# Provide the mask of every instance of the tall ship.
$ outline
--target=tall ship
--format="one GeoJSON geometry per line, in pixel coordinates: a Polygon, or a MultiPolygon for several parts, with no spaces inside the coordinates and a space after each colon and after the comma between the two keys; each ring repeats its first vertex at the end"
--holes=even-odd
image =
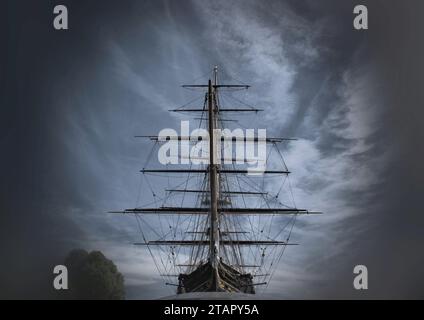
{"type": "Polygon", "coordinates": [[[256,108],[236,97],[238,91],[251,87],[243,83],[221,83],[218,78],[218,68],[215,67],[206,82],[181,86],[200,93],[198,100],[171,111],[182,115],[180,135],[173,129],[162,131],[157,135],[135,136],[150,139],[153,145],[142,173],[141,193],[145,196],[150,193],[152,201],[133,208],[112,212],[135,216],[141,241],[133,244],[144,247],[151,255],[152,261],[167,285],[174,287],[177,294],[200,292],[221,292],[247,294],[254,294],[268,286],[287,247],[297,245],[289,240],[296,231],[295,223],[299,215],[319,213],[296,207],[290,184],[289,171],[284,160],[280,145],[297,139],[278,137],[268,137],[260,130],[237,128],[239,116],[254,115],[263,110],[256,108]],[[194,121],[196,125],[191,133],[186,126],[194,121]],[[155,160],[155,150],[159,156],[155,160]]]}

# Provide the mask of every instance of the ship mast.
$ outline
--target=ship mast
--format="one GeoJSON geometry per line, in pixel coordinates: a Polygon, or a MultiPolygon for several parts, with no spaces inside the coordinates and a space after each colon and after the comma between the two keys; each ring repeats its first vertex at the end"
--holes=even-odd
{"type": "Polygon", "coordinates": [[[216,159],[216,145],[215,141],[214,130],[216,127],[216,120],[215,118],[217,110],[215,95],[215,93],[217,82],[217,66],[214,69],[214,86],[212,86],[212,81],[209,79],[208,86],[208,119],[209,141],[209,166],[208,170],[209,174],[210,200],[210,245],[209,258],[212,265],[215,270],[217,269],[219,261],[219,227],[218,204],[218,173],[216,159]]]}

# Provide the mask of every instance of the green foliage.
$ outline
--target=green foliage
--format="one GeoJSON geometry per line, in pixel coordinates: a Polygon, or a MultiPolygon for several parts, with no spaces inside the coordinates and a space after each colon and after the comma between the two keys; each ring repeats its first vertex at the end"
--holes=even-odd
{"type": "Polygon", "coordinates": [[[89,253],[81,249],[71,250],[64,263],[68,267],[69,284],[68,297],[71,299],[91,299],[114,300],[120,300],[125,298],[124,279],[121,273],[117,269],[116,265],[112,261],[108,259],[99,251],[93,251],[89,253]]]}

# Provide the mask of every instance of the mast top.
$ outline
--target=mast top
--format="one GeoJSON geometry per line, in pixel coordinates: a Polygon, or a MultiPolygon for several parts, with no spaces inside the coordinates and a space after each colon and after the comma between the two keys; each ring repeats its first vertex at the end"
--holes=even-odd
{"type": "Polygon", "coordinates": [[[218,81],[217,77],[218,71],[218,66],[215,66],[214,69],[214,86],[216,86],[218,81]]]}

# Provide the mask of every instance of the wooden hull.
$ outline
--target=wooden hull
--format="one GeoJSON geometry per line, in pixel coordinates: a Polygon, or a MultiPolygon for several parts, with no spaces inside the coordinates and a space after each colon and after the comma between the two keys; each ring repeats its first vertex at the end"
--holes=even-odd
{"type": "Polygon", "coordinates": [[[221,261],[215,269],[209,261],[205,263],[189,274],[179,274],[179,283],[177,291],[177,294],[193,292],[222,292],[237,293],[254,294],[255,292],[252,279],[253,279],[252,274],[242,274],[231,266],[226,264],[221,261]]]}

